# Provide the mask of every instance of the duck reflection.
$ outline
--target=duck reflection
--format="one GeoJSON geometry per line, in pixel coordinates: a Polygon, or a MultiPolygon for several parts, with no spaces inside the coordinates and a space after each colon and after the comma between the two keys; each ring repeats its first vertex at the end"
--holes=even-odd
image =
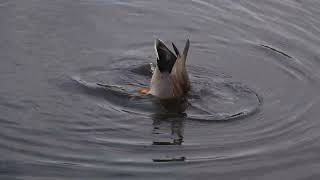
{"type": "MultiPolygon", "coordinates": [[[[153,139],[152,145],[157,146],[164,146],[162,145],[169,146],[179,146],[183,144],[184,140],[184,123],[186,116],[184,112],[188,105],[188,102],[184,99],[179,99],[181,100],[161,101],[159,102],[162,107],[162,111],[156,113],[152,115],[153,123],[153,128],[152,132],[154,140],[153,139]]],[[[169,157],[167,156],[164,158],[153,159],[154,162],[163,162],[180,161],[184,161],[187,159],[183,156],[175,157],[169,157]]]]}
{"type": "MultiPolygon", "coordinates": [[[[153,141],[153,145],[182,145],[183,141],[183,122],[184,117],[173,117],[165,119],[162,119],[158,117],[153,119],[153,135],[155,135],[155,140],[153,141]]],[[[181,115],[179,116],[184,116],[182,115],[181,115]]]]}

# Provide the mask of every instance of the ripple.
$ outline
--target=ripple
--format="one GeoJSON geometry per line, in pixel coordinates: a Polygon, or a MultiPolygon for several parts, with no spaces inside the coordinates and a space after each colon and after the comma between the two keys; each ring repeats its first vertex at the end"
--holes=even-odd
{"type": "Polygon", "coordinates": [[[318,120],[320,103],[319,91],[320,87],[319,64],[319,3],[315,1],[247,1],[221,0],[165,1],[126,0],[120,1],[113,0],[49,1],[43,0],[24,3],[20,1],[4,4],[1,13],[5,18],[0,23],[5,46],[0,46],[1,58],[5,66],[1,66],[0,111],[0,150],[1,154],[0,171],[2,179],[130,179],[207,179],[211,177],[219,179],[318,179],[320,124],[318,120]],[[187,36],[191,38],[191,50],[188,67],[192,88],[187,98],[177,102],[163,102],[151,96],[142,97],[137,93],[139,89],[148,87],[152,72],[149,64],[154,61],[152,43],[154,36],[177,42],[178,47],[187,36]],[[8,76],[8,67],[14,67],[20,63],[19,69],[8,76]]]}
{"type": "Polygon", "coordinates": [[[175,112],[179,109],[186,109],[182,106],[187,106],[185,113],[188,119],[193,120],[219,121],[235,119],[255,113],[259,108],[262,102],[260,97],[254,91],[240,83],[233,82],[229,79],[226,79],[224,74],[215,74],[202,67],[189,67],[190,80],[192,85],[192,89],[187,98],[187,101],[165,103],[149,96],[141,97],[138,93],[139,88],[144,88],[148,87],[151,78],[152,68],[147,62],[143,61],[122,60],[110,65],[111,69],[106,69],[102,71],[98,70],[85,70],[81,76],[72,78],[84,87],[93,90],[105,91],[105,96],[111,104],[115,105],[122,110],[129,113],[149,115],[162,113],[175,112]],[[95,78],[104,80],[100,82],[89,82],[82,79],[82,77],[85,79],[95,78]]]}

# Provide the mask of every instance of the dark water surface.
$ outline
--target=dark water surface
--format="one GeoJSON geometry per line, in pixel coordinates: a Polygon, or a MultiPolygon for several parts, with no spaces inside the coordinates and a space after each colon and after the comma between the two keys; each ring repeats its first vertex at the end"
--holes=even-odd
{"type": "Polygon", "coordinates": [[[180,0],[168,1],[142,0],[136,1],[92,0],[1,0],[0,6],[0,179],[135,179],[139,180],[166,179],[320,179],[320,70],[320,36],[320,0],[272,0],[260,1],[248,0],[184,1],[180,0]],[[191,39],[191,45],[188,60],[188,68],[192,85],[192,89],[186,102],[168,106],[153,97],[137,97],[137,89],[148,86],[151,74],[150,64],[156,61],[152,42],[158,37],[169,43],[174,41],[181,50],[187,37],[191,39]],[[183,113],[176,112],[187,107],[183,113]]]}

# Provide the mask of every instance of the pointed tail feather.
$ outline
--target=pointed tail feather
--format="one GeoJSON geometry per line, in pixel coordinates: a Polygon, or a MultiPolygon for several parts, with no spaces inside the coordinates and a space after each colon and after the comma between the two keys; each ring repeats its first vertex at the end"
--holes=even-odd
{"type": "Polygon", "coordinates": [[[162,72],[167,72],[171,73],[171,71],[174,65],[177,58],[174,54],[174,53],[169,50],[166,46],[160,39],[156,39],[155,42],[155,49],[157,57],[157,65],[161,73],[162,72]]]}
{"type": "Polygon", "coordinates": [[[180,53],[178,49],[175,45],[176,44],[172,43],[173,48],[178,58],[180,55],[180,53]]]}
{"type": "Polygon", "coordinates": [[[185,45],[185,47],[183,51],[183,55],[185,59],[186,59],[188,52],[190,44],[190,42],[188,38],[187,41],[185,45]]]}

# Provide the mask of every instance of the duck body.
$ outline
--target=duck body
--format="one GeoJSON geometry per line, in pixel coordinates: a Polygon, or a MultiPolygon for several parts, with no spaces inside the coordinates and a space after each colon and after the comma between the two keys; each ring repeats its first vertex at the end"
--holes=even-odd
{"type": "Polygon", "coordinates": [[[172,43],[175,53],[175,54],[167,48],[165,44],[160,40],[156,38],[155,45],[155,49],[157,57],[157,65],[153,73],[150,84],[150,89],[148,93],[161,99],[171,99],[183,97],[190,89],[190,84],[188,75],[186,67],[186,61],[187,55],[189,48],[189,40],[187,40],[183,53],[181,54],[174,44],[172,43]]]}

